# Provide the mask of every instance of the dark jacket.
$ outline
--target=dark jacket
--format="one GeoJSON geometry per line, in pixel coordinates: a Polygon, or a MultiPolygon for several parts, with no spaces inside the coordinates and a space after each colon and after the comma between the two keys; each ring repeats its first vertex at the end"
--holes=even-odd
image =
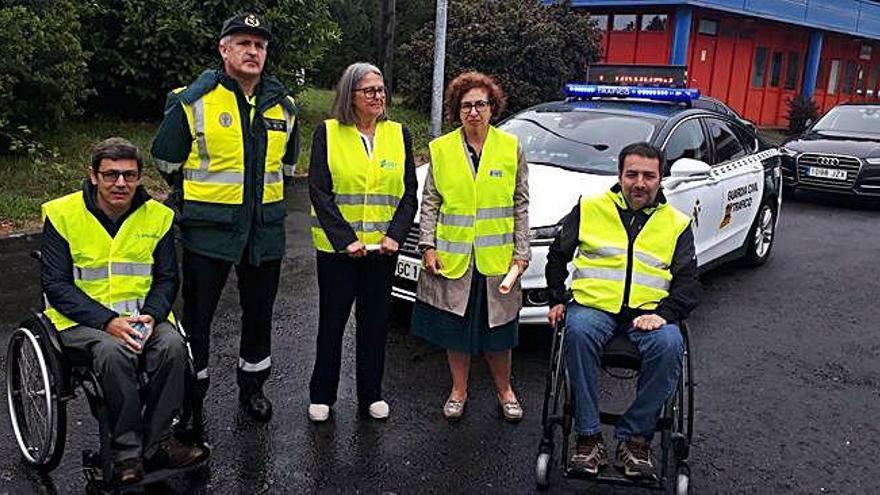
{"type": "MultiPolygon", "coordinates": [[[[327,148],[326,125],[321,123],[314,131],[310,158],[309,185],[311,202],[320,223],[335,251],[343,251],[348,245],[357,240],[356,234],[344,218],[335,202],[331,172],[327,160],[327,148]]],[[[404,181],[405,190],[392,219],[386,235],[402,245],[412,225],[417,207],[417,183],[411,136],[408,130],[404,126],[403,133],[405,156],[404,181]]]]}
{"type": "MultiPolygon", "coordinates": [[[[62,314],[81,325],[99,329],[103,329],[108,322],[119,314],[94,300],[74,284],[73,273],[73,262],[69,245],[47,218],[44,224],[41,250],[42,258],[41,278],[42,290],[49,303],[62,314]]],[[[174,242],[173,228],[169,230],[157,245],[153,253],[152,284],[140,313],[152,316],[157,323],[167,320],[179,288],[179,279],[174,242]]],[[[90,181],[86,180],[83,185],[83,194],[87,209],[100,223],[111,237],[115,237],[127,218],[151,197],[141,186],[136,190],[131,208],[115,222],[105,215],[98,207],[96,201],[96,192],[90,181]]]]}
{"type": "MultiPolygon", "coordinates": [[[[696,307],[701,289],[697,277],[697,266],[692,228],[687,228],[678,236],[670,270],[673,278],[669,290],[669,295],[661,301],[655,310],[647,310],[635,309],[624,306],[617,316],[620,323],[627,322],[642,314],[655,313],[670,322],[683,320],[696,307]]],[[[572,259],[579,245],[580,200],[563,220],[561,229],[549,249],[545,271],[549,294],[550,307],[568,302],[571,297],[565,286],[568,270],[567,265],[572,259]]],[[[617,207],[631,244],[651,216],[644,210],[634,211],[617,207]]],[[[661,190],[656,199],[657,203],[665,203],[666,200],[661,190]]],[[[611,189],[616,192],[621,191],[618,184],[611,189]]]]}
{"type": "MultiPolygon", "coordinates": [[[[296,113],[296,109],[287,97],[290,91],[276,78],[264,75],[256,89],[256,114],[253,120],[243,118],[242,125],[243,131],[242,142],[245,160],[244,199],[242,205],[232,205],[193,201],[183,198],[180,224],[183,247],[191,251],[206,256],[236,263],[247,260],[257,265],[264,261],[283,258],[285,240],[284,222],[286,206],[284,201],[262,205],[262,196],[267,134],[266,124],[260,116],[261,112],[279,103],[286,106],[290,112],[296,113]]],[[[191,103],[212,90],[219,84],[236,94],[240,115],[249,115],[251,107],[236,81],[222,71],[210,70],[203,72],[189,87],[178,93],[168,93],[165,108],[165,115],[152,145],[151,153],[156,160],[181,165],[187,160],[193,141],[182,103],[191,103]]],[[[298,118],[290,136],[282,163],[289,166],[295,165],[299,154],[298,118]]],[[[179,169],[174,172],[161,174],[178,195],[182,194],[182,175],[179,169]]]]}

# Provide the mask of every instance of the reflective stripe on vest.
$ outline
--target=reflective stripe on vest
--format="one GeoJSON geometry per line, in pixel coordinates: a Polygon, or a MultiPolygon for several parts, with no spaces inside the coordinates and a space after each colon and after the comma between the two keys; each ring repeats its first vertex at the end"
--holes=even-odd
{"type": "Polygon", "coordinates": [[[475,253],[476,268],[484,275],[501,275],[508,271],[514,248],[514,194],[518,164],[518,142],[515,136],[490,126],[475,178],[466,153],[460,128],[430,142],[432,171],[435,184],[443,200],[438,218],[435,243],[442,268],[441,273],[445,278],[456,279],[464,275],[470,265],[471,253],[475,253]]]}
{"type": "MultiPolygon", "coordinates": [[[[215,88],[191,104],[182,104],[194,140],[189,155],[183,166],[184,199],[209,203],[242,204],[244,198],[245,164],[242,140],[243,126],[235,93],[218,84],[215,88]]],[[[265,119],[266,139],[262,197],[262,203],[272,203],[283,200],[283,166],[281,160],[285,153],[295,121],[295,116],[280,104],[276,104],[254,117],[265,119]]],[[[160,169],[167,172],[177,168],[177,164],[164,162],[158,164],[160,169]]]]}
{"type": "Polygon", "coordinates": [[[580,207],[579,248],[574,262],[575,270],[573,274],[572,287],[575,300],[580,304],[617,314],[625,305],[630,308],[651,310],[656,308],[660,301],[667,297],[672,278],[670,268],[678,237],[690,224],[690,219],[670,205],[664,203],[653,209],[648,220],[633,242],[630,292],[628,301],[623,301],[626,284],[629,242],[627,232],[620,219],[618,207],[625,208],[624,200],[619,193],[609,192],[599,196],[582,198],[580,207]]]}
{"type": "MultiPolygon", "coordinates": [[[[373,157],[368,156],[360,134],[354,125],[344,125],[332,119],[325,121],[327,135],[327,160],[332,179],[334,201],[343,217],[349,224],[359,240],[365,244],[378,244],[385,235],[405,189],[404,182],[405,152],[402,127],[399,123],[387,120],[378,122],[374,136],[373,157]]],[[[326,252],[335,252],[312,207],[311,214],[312,237],[316,249],[326,252]]]]}
{"type": "MultiPolygon", "coordinates": [[[[152,284],[153,254],[158,243],[170,230],[173,220],[173,211],[154,200],[149,200],[140,206],[126,218],[116,235],[112,238],[100,223],[86,207],[81,191],[45,203],[42,208],[43,219],[48,218],[59,233],[68,243],[73,264],[73,283],[92,299],[122,315],[130,315],[140,311],[152,284]]],[[[78,324],[69,319],[47,303],[46,315],[59,331],[78,324]]],[[[173,322],[173,316],[169,314],[169,320],[173,322]]]]}

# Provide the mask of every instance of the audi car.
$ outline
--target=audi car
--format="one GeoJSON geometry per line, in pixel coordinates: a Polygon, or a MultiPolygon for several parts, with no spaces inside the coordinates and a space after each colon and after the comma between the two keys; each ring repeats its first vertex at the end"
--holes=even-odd
{"type": "MultiPolygon", "coordinates": [[[[519,321],[526,324],[546,323],[548,302],[544,272],[548,249],[560,227],[560,222],[582,195],[601,194],[617,182],[618,152],[632,142],[647,141],[663,149],[668,159],[662,185],[669,202],[692,217],[698,263],[702,269],[736,258],[744,257],[755,266],[764,263],[770,255],[781,205],[779,159],[779,149],[764,146],[757,138],[753,129],[729,113],[713,110],[714,105],[693,102],[700,98],[698,91],[684,88],[611,85],[607,84],[568,84],[566,100],[540,104],[515,114],[500,124],[500,128],[518,137],[529,165],[530,209],[532,261],[522,280],[524,302],[519,321]]],[[[402,304],[414,300],[421,265],[417,247],[419,231],[417,221],[402,247],[392,293],[402,304]]],[[[656,77],[639,73],[636,82],[661,80],[663,72],[656,77]]],[[[420,185],[424,183],[429,167],[424,166],[416,170],[420,185]]],[[[629,71],[628,66],[616,71],[629,71]]]]}
{"type": "Polygon", "coordinates": [[[869,197],[880,197],[880,104],[845,103],[834,107],[799,136],[784,143],[780,149],[783,156],[782,161],[783,185],[788,190],[817,190],[869,197]]]}

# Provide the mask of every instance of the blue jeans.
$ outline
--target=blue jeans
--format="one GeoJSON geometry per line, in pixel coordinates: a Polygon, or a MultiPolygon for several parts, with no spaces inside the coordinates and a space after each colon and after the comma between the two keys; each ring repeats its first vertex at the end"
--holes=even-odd
{"type": "MultiPolygon", "coordinates": [[[[663,404],[676,390],[682,365],[683,353],[683,340],[677,325],[667,324],[652,332],[632,331],[626,334],[638,348],[643,359],[637,386],[637,397],[616,426],[615,436],[619,439],[627,439],[633,436],[641,436],[651,441],[663,404]]],[[[577,435],[591,435],[600,432],[598,400],[598,378],[601,368],[601,355],[603,347],[618,330],[618,325],[613,315],[572,302],[567,306],[564,345],[565,359],[574,400],[574,429],[577,435]]]]}

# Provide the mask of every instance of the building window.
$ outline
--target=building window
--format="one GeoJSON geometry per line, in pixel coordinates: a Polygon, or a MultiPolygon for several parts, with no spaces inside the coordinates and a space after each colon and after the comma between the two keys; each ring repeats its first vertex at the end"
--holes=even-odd
{"type": "Polygon", "coordinates": [[[854,92],[855,81],[856,71],[856,66],[855,62],[851,61],[846,61],[845,71],[843,85],[842,89],[843,93],[848,95],[854,92]]]}
{"type": "Polygon", "coordinates": [[[871,60],[872,56],[872,48],[874,48],[870,45],[861,45],[860,50],[859,59],[864,60],[871,60]]]}
{"type": "Polygon", "coordinates": [[[799,64],[800,61],[798,52],[789,52],[788,57],[788,61],[786,69],[786,75],[784,87],[786,89],[796,89],[800,69],[799,64]]]}
{"type": "Polygon", "coordinates": [[[752,87],[760,88],[764,88],[766,75],[768,52],[768,48],[759,46],[756,49],[753,63],[751,83],[752,87]]]}
{"type": "Polygon", "coordinates": [[[877,89],[878,78],[880,78],[880,65],[874,65],[870,73],[868,81],[867,95],[872,97],[877,89]]]}
{"type": "Polygon", "coordinates": [[[770,87],[779,87],[782,72],[783,54],[782,52],[774,52],[772,56],[772,60],[770,82],[770,87]]]}
{"type": "Polygon", "coordinates": [[[699,23],[698,31],[700,35],[701,34],[716,36],[718,32],[718,21],[705,19],[701,19],[699,23]]]}
{"type": "Polygon", "coordinates": [[[840,60],[838,59],[831,60],[829,74],[828,87],[827,94],[836,94],[837,92],[839,78],[840,66],[840,60]]]}
{"type": "Polygon", "coordinates": [[[591,15],[591,19],[596,23],[597,28],[601,31],[608,31],[608,25],[609,15],[591,15]]]}
{"type": "Polygon", "coordinates": [[[614,15],[612,20],[613,30],[616,31],[636,31],[636,25],[637,15],[614,15]]]}
{"type": "Polygon", "coordinates": [[[823,90],[826,88],[826,84],[828,77],[828,71],[829,65],[827,60],[821,60],[817,71],[816,90],[823,90]]]}
{"type": "Polygon", "coordinates": [[[663,14],[643,14],[641,22],[641,31],[661,32],[666,30],[667,22],[667,15],[663,14]]]}

